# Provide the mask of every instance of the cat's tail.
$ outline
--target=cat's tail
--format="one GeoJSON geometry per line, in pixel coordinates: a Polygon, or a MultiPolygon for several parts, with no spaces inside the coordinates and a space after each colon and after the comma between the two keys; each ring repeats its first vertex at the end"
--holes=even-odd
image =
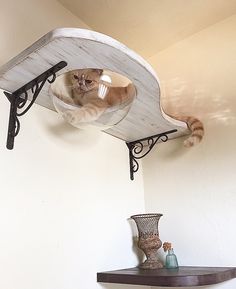
{"type": "Polygon", "coordinates": [[[198,119],[192,116],[170,116],[176,119],[181,121],[186,122],[186,123],[188,127],[191,132],[191,134],[184,142],[184,146],[186,147],[190,147],[194,146],[199,143],[200,143],[204,135],[204,127],[202,122],[198,119]]]}

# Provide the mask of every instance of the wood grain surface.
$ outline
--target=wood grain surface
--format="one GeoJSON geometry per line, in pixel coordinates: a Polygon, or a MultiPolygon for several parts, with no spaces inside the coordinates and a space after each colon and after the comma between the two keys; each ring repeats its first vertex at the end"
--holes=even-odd
{"type": "Polygon", "coordinates": [[[133,284],[138,285],[160,286],[169,287],[183,287],[198,286],[216,284],[228,280],[232,279],[236,277],[236,267],[194,267],[182,266],[177,269],[169,269],[143,270],[135,267],[135,268],[126,269],[107,272],[97,273],[97,281],[107,283],[133,284]]]}
{"type": "MultiPolygon", "coordinates": [[[[123,75],[130,79],[136,87],[137,92],[137,96],[127,116],[119,123],[105,132],[126,141],[132,141],[174,129],[178,129],[176,133],[170,135],[170,139],[187,134],[189,132],[185,123],[169,117],[163,112],[160,103],[160,92],[159,81],[153,69],[144,59],[128,48],[119,42],[106,35],[85,29],[71,28],[62,28],[51,31],[25,50],[0,68],[0,88],[9,92],[13,92],[45,71],[62,60],[69,64],[57,74],[59,75],[70,70],[84,68],[101,68],[110,70],[123,75]]],[[[40,105],[50,109],[55,110],[51,99],[49,88],[49,84],[46,84],[36,102],[40,105]]]]}

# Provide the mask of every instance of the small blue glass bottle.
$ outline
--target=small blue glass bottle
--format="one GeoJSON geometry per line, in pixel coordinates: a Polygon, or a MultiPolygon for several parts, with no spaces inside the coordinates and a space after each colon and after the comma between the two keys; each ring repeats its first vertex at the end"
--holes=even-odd
{"type": "Polygon", "coordinates": [[[168,254],[166,256],[166,261],[165,266],[167,269],[171,269],[178,268],[178,263],[176,255],[174,253],[173,249],[169,249],[171,250],[168,250],[168,254]]]}

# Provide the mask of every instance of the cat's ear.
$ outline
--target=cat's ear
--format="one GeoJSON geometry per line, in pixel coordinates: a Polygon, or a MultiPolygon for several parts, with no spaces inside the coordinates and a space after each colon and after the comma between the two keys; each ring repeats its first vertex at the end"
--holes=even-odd
{"type": "Polygon", "coordinates": [[[69,76],[70,74],[70,78],[71,77],[74,79],[78,79],[79,75],[79,70],[72,70],[68,72],[67,72],[69,76]]]}
{"type": "Polygon", "coordinates": [[[98,73],[99,76],[101,76],[103,72],[103,69],[92,69],[93,72],[98,73]]]}

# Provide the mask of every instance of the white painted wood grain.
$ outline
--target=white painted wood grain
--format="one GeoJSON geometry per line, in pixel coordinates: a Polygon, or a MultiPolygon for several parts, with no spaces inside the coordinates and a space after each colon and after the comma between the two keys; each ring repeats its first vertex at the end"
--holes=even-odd
{"type": "MultiPolygon", "coordinates": [[[[117,125],[105,131],[107,133],[126,141],[132,141],[173,129],[178,129],[177,133],[174,134],[169,138],[181,136],[187,133],[188,131],[185,123],[173,119],[165,115],[160,106],[160,94],[159,81],[152,67],[142,58],[124,45],[108,36],[90,30],[73,28],[62,28],[51,31],[10,61],[0,68],[0,87],[6,91],[13,92],[54,65],[63,60],[68,63],[67,67],[58,72],[57,75],[73,69],[88,68],[98,68],[107,69],[123,75],[130,79],[136,87],[137,92],[137,96],[127,116],[117,125]]],[[[55,110],[53,106],[49,91],[49,84],[46,84],[37,100],[37,103],[49,109],[55,110]]]]}

